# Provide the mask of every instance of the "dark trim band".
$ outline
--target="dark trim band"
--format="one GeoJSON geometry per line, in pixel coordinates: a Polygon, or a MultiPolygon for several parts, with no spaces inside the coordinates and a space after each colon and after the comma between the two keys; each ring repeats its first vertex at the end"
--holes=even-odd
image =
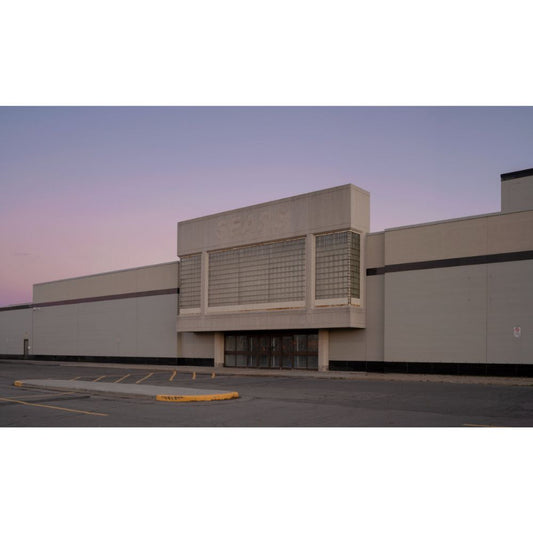
{"type": "Polygon", "coordinates": [[[16,306],[12,306],[0,308],[0,312],[12,310],[46,307],[52,306],[69,305],[81,303],[86,303],[103,301],[124,299],[171,294],[179,294],[179,288],[173,288],[169,289],[165,289],[118,294],[68,300],[45,302],[16,306]]]}
{"type": "Polygon", "coordinates": [[[31,304],[25,304],[23,305],[16,305],[5,307],[0,307],[0,312],[5,311],[19,310],[26,309],[30,309],[34,306],[31,304]]]}
{"type": "Polygon", "coordinates": [[[529,176],[533,176],[533,168],[529,168],[531,169],[525,169],[523,170],[506,173],[500,175],[501,179],[501,181],[506,181],[518,178],[526,177],[529,176]]]}
{"type": "Polygon", "coordinates": [[[354,361],[337,361],[331,360],[329,363],[329,370],[361,372],[402,373],[430,374],[449,375],[466,375],[489,376],[512,377],[533,377],[533,364],[510,364],[456,363],[407,362],[354,361]]]}
{"type": "Polygon", "coordinates": [[[372,268],[368,268],[366,271],[367,276],[379,275],[388,273],[439,268],[476,265],[517,261],[533,259],[533,250],[527,250],[529,251],[512,252],[496,254],[491,254],[479,256],[462,257],[427,261],[386,265],[382,267],[372,268]]]}

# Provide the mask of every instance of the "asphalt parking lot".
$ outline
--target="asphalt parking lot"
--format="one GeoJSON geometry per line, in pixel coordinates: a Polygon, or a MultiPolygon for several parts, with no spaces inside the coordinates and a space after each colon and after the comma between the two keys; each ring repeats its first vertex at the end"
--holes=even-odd
{"type": "Polygon", "coordinates": [[[0,362],[0,426],[9,427],[315,427],[533,427],[533,392],[532,379],[518,383],[501,379],[496,383],[429,381],[413,376],[403,380],[393,376],[376,379],[371,376],[354,376],[349,379],[325,379],[296,373],[276,375],[213,375],[211,369],[198,369],[194,380],[192,369],[130,366],[82,365],[55,363],[0,362]],[[129,397],[108,397],[93,393],[28,389],[13,386],[15,380],[46,379],[152,385],[237,391],[240,397],[236,399],[210,402],[172,403],[129,397]]]}

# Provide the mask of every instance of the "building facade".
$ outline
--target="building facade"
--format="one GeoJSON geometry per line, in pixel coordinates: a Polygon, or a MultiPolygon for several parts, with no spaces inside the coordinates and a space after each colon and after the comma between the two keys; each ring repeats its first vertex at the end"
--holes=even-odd
{"type": "Polygon", "coordinates": [[[533,168],[501,175],[501,212],[370,232],[370,193],[350,184],[178,223],[178,258],[176,262],[34,285],[33,303],[0,309],[0,353],[5,356],[163,362],[196,365],[277,369],[393,371],[530,375],[533,371],[533,168]]]}

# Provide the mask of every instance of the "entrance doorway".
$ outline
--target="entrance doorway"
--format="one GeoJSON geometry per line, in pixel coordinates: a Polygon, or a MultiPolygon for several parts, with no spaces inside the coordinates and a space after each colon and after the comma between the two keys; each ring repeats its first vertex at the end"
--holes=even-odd
{"type": "Polygon", "coordinates": [[[318,331],[283,331],[281,332],[259,332],[233,333],[225,335],[225,367],[258,368],[281,369],[318,369],[318,331]]]}

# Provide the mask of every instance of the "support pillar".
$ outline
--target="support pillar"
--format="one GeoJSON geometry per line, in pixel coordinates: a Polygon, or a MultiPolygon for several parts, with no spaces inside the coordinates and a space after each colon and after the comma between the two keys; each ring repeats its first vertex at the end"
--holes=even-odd
{"type": "Polygon", "coordinates": [[[329,371],[329,330],[325,329],[319,329],[318,334],[318,371],[329,371]]]}
{"type": "Polygon", "coordinates": [[[214,335],[214,367],[224,367],[224,333],[216,332],[214,335]]]}

